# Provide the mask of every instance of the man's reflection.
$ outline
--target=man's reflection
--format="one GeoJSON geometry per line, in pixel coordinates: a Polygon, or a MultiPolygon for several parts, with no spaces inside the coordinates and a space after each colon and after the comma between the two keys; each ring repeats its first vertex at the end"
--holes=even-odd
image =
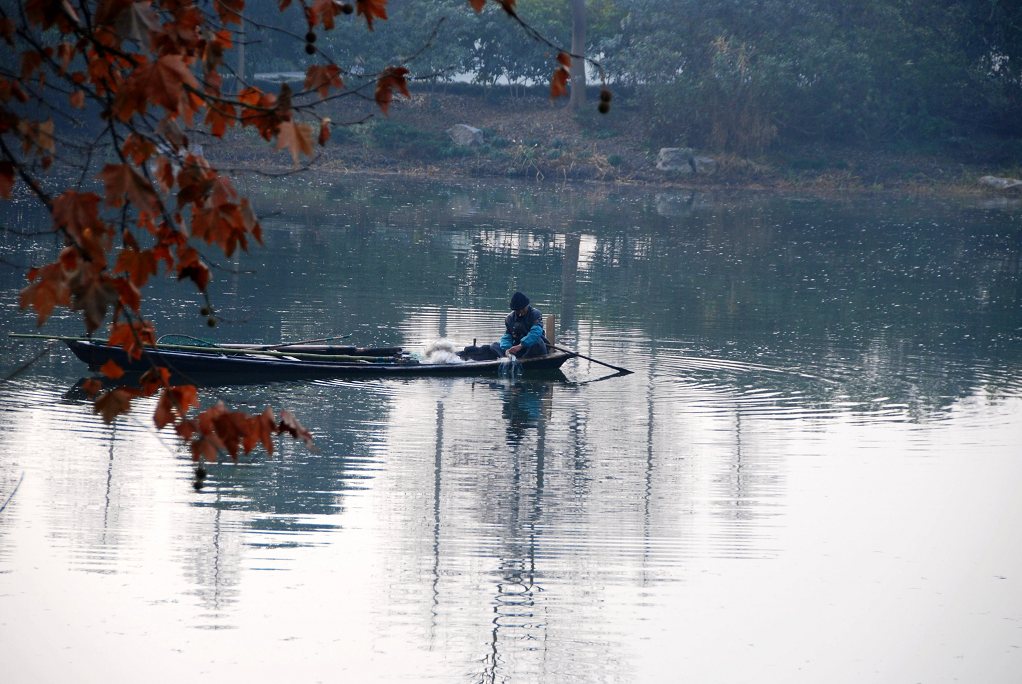
{"type": "Polygon", "coordinates": [[[503,399],[502,416],[507,422],[507,442],[509,446],[516,446],[521,442],[529,429],[542,427],[547,417],[552,400],[552,383],[529,383],[518,381],[498,384],[503,399]]]}

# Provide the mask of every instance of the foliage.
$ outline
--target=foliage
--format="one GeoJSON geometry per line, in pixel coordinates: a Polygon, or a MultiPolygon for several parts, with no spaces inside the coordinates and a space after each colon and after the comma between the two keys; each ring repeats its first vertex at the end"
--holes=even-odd
{"type": "Polygon", "coordinates": [[[729,150],[752,151],[769,143],[775,127],[777,138],[786,141],[816,140],[858,142],[941,139],[988,131],[1009,136],[1022,136],[1022,5],[996,0],[867,0],[851,3],[828,0],[762,0],[755,2],[680,0],[619,0],[625,16],[613,41],[614,57],[605,64],[611,79],[636,85],[638,104],[653,138],[661,142],[708,145],[729,150]]]}
{"type": "MultiPolygon", "coordinates": [[[[54,260],[29,270],[19,305],[34,312],[41,327],[58,306],[80,312],[85,330],[91,334],[109,325],[109,343],[121,346],[136,360],[156,338],[153,325],[143,317],[143,289],[160,273],[191,283],[206,300],[201,313],[213,327],[218,315],[207,293],[212,279],[210,251],[229,256],[262,242],[261,226],[250,202],[238,193],[230,177],[213,166],[195,143],[208,137],[220,138],[233,128],[249,129],[300,164],[328,141],[334,124],[318,112],[322,103],[351,93],[372,99],[384,115],[396,96],[409,97],[409,68],[400,62],[422,35],[395,33],[381,41],[394,57],[349,91],[350,67],[331,58],[318,36],[343,26],[346,40],[360,23],[370,34],[387,33],[388,0],[283,0],[246,6],[245,0],[77,0],[30,0],[0,3],[0,39],[7,45],[0,61],[0,197],[27,193],[47,208],[62,244],[54,260]],[[294,87],[284,82],[275,93],[253,85],[232,69],[232,51],[253,37],[269,37],[271,44],[304,45],[303,81],[294,87]],[[88,122],[84,138],[75,121],[79,117],[88,122]]],[[[189,446],[196,462],[227,453],[233,458],[260,445],[272,453],[272,434],[286,434],[311,442],[311,434],[286,411],[278,419],[270,409],[253,416],[218,405],[193,414],[199,400],[194,386],[173,386],[166,371],[154,368],[136,385],[102,391],[97,380],[86,384],[96,394],[95,409],[108,423],[130,409],[132,398],[156,395],[155,425],[160,429],[170,425],[189,446]]],[[[539,35],[518,16],[515,0],[493,0],[495,11],[515,21],[534,38],[539,35]]],[[[113,380],[124,374],[114,363],[102,369],[113,380]]],[[[484,11],[486,0],[468,0],[476,15],[484,11]]],[[[565,55],[557,54],[554,69],[559,69],[565,55]]],[[[411,8],[413,3],[393,3],[399,9],[411,8]]]]}

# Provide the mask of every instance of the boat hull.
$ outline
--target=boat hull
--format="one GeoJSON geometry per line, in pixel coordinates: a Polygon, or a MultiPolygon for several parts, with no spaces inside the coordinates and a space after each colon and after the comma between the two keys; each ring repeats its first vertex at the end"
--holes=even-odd
{"type": "MultiPolygon", "coordinates": [[[[461,363],[421,363],[407,357],[395,356],[393,361],[367,360],[317,360],[314,354],[304,353],[301,358],[292,358],[277,351],[274,356],[254,350],[250,353],[239,353],[237,348],[212,348],[208,351],[191,351],[146,347],[140,359],[131,359],[123,348],[84,340],[65,340],[70,350],[94,372],[109,361],[115,362],[127,373],[142,373],[154,367],[168,368],[178,381],[200,384],[210,376],[238,378],[247,382],[362,376],[475,376],[498,375],[501,364],[501,359],[467,360],[461,363]]],[[[526,373],[557,371],[564,362],[573,357],[570,353],[555,351],[544,356],[523,358],[519,362],[526,373]]]]}

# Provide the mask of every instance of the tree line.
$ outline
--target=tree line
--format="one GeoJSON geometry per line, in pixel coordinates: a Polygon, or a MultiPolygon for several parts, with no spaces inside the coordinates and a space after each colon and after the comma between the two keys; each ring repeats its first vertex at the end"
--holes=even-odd
{"type": "MultiPolygon", "coordinates": [[[[585,55],[601,63],[608,81],[655,141],[703,145],[739,153],[757,152],[788,141],[870,144],[945,142],[976,136],[1022,137],[1022,4],[1005,0],[591,0],[517,0],[517,11],[541,34],[577,51],[571,40],[582,15],[585,55]]],[[[390,20],[377,23],[373,32],[340,30],[323,37],[321,47],[352,72],[376,73],[383,64],[406,63],[416,79],[440,82],[468,81],[487,86],[545,84],[550,78],[551,46],[509,30],[499,5],[489,4],[480,15],[464,11],[464,0],[390,0],[390,20]]],[[[250,27],[247,61],[263,70],[291,70],[304,58],[285,34],[250,27]]],[[[276,2],[249,6],[247,13],[271,26],[276,2]]]]}

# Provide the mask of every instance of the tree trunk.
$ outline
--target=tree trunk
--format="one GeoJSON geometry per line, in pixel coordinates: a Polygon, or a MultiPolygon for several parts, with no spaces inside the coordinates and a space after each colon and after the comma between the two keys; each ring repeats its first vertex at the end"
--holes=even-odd
{"type": "Polygon", "coordinates": [[[571,86],[569,106],[574,111],[580,111],[585,104],[586,94],[585,54],[586,32],[586,13],[585,0],[571,0],[572,34],[571,53],[576,56],[572,58],[571,73],[571,86]]]}

